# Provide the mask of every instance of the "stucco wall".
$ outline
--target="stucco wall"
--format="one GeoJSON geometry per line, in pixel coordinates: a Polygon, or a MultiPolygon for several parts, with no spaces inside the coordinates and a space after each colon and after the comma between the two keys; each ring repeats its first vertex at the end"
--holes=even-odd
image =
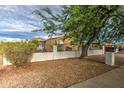
{"type": "MultiPolygon", "coordinates": [[[[52,60],[60,59],[71,58],[79,57],[81,53],[80,51],[65,51],[59,52],[55,51],[53,52],[48,52],[38,53],[34,53],[32,57],[31,62],[43,61],[52,60]]],[[[88,50],[88,56],[95,55],[103,54],[103,50],[88,50]]],[[[6,59],[4,56],[3,61],[3,65],[10,65],[10,62],[7,60],[6,59]]]]}
{"type": "Polygon", "coordinates": [[[63,52],[52,52],[38,53],[34,53],[32,58],[31,61],[31,62],[42,61],[52,60],[59,59],[70,58],[79,57],[80,56],[80,52],[78,50],[77,52],[71,51],[65,51],[63,52]]]}
{"type": "Polygon", "coordinates": [[[87,52],[88,56],[94,55],[97,55],[104,54],[104,50],[102,49],[98,49],[96,50],[88,50],[88,54],[87,52]]]}

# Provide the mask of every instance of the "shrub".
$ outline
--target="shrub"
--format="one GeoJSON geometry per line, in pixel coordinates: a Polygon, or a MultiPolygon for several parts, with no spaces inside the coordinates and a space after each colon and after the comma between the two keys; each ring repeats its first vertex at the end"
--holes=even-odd
{"type": "Polygon", "coordinates": [[[2,55],[4,50],[3,49],[4,43],[2,41],[0,44],[0,55],[2,55]]]}
{"type": "Polygon", "coordinates": [[[3,46],[5,56],[7,59],[8,60],[13,64],[11,65],[17,66],[15,67],[23,66],[31,62],[30,61],[30,60],[32,56],[32,53],[36,51],[36,47],[37,48],[35,44],[30,42],[7,42],[9,43],[4,43],[4,48],[3,46]]]}
{"type": "Polygon", "coordinates": [[[38,47],[40,45],[40,41],[37,39],[34,38],[30,40],[29,43],[33,43],[38,47]]]}

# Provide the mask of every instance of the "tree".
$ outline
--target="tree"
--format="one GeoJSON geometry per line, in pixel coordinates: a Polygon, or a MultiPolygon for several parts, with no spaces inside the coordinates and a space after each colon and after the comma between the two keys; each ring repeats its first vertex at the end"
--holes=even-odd
{"type": "Polygon", "coordinates": [[[64,37],[68,37],[73,40],[73,42],[79,45],[82,49],[82,53],[80,57],[81,58],[82,58],[87,55],[87,51],[91,43],[95,40],[99,40],[99,42],[110,42],[120,40],[124,40],[124,13],[123,6],[117,6],[111,5],[107,6],[105,5],[99,6],[91,5],[81,6],[78,5],[74,6],[61,6],[61,13],[59,14],[53,14],[53,12],[48,8],[41,9],[35,10],[35,12],[34,13],[40,16],[44,25],[44,28],[39,30],[42,30],[46,32],[50,35],[52,35],[56,33],[56,31],[62,31],[60,32],[66,36],[64,37]],[[47,15],[44,15],[44,13],[47,13],[47,15]]]}

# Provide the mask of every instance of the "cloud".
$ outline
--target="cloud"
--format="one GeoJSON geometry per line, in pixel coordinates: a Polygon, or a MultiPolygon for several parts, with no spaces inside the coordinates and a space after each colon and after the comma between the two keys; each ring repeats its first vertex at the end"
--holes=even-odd
{"type": "Polygon", "coordinates": [[[42,25],[41,21],[40,21],[38,16],[37,16],[32,13],[35,9],[39,9],[43,8],[48,7],[52,10],[54,10],[54,14],[56,10],[58,12],[56,7],[58,6],[32,6],[26,5],[28,6],[24,6],[20,5],[22,6],[0,6],[0,12],[1,16],[0,17],[0,21],[4,22],[0,24],[0,30],[2,25],[2,28],[4,24],[5,27],[1,29],[5,30],[3,29],[7,27],[8,29],[10,26],[10,29],[13,28],[17,30],[17,31],[26,30],[24,31],[29,31],[33,29],[40,28],[42,25]]]}
{"type": "Polygon", "coordinates": [[[33,29],[39,28],[40,26],[40,21],[38,21],[37,16],[36,18],[34,14],[32,14],[32,11],[36,10],[34,9],[35,10],[29,8],[32,8],[32,6],[1,6],[0,9],[0,15],[1,13],[0,20],[0,30],[4,30],[4,27],[6,31],[6,28],[10,28],[9,31],[13,31],[11,30],[17,31],[15,30],[20,31],[29,31],[33,29]]]}
{"type": "Polygon", "coordinates": [[[6,21],[5,23],[5,21],[1,21],[0,24],[1,22],[0,27],[1,31],[23,31],[21,32],[26,31],[31,31],[32,29],[36,29],[40,26],[34,25],[32,24],[34,23],[25,23],[21,21],[11,20],[11,22],[6,21]]]}
{"type": "Polygon", "coordinates": [[[0,37],[0,42],[12,42],[25,40],[26,39],[14,38],[4,37],[0,37]]]}
{"type": "Polygon", "coordinates": [[[52,10],[53,10],[55,14],[60,12],[58,6],[46,6],[42,5],[44,6],[34,5],[0,5],[0,32],[1,30],[0,34],[1,38],[3,37],[8,38],[6,37],[11,38],[22,38],[20,39],[26,38],[24,39],[29,38],[38,37],[38,36],[46,38],[48,37],[45,33],[41,32],[43,33],[35,33],[35,34],[31,32],[31,30],[36,29],[42,28],[42,24],[43,25],[39,17],[39,16],[33,14],[32,12],[36,9],[48,7],[52,10]],[[31,33],[26,33],[29,32],[31,33]],[[8,33],[9,32],[11,33],[8,33]],[[17,32],[19,33],[16,33],[17,32]]]}

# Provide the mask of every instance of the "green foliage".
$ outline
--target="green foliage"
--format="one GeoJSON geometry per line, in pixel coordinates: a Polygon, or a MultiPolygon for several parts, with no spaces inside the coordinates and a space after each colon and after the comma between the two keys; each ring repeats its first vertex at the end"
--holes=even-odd
{"type": "Polygon", "coordinates": [[[93,41],[98,40],[101,44],[105,42],[109,42],[124,41],[124,6],[110,5],[72,5],[70,6],[61,6],[61,13],[55,14],[49,9],[50,8],[36,10],[34,13],[39,16],[40,16],[44,25],[43,31],[44,31],[49,34],[47,35],[52,35],[56,33],[56,31],[61,31],[65,36],[67,39],[68,37],[72,40],[73,44],[76,44],[82,47],[82,52],[81,57],[86,56],[87,50],[93,41]]]}
{"type": "Polygon", "coordinates": [[[76,44],[83,45],[87,45],[89,46],[93,41],[97,39],[101,42],[106,42],[106,41],[110,42],[120,40],[124,40],[124,34],[121,34],[122,32],[124,33],[124,13],[123,6],[107,5],[84,5],[86,6],[78,5],[74,5],[72,6],[61,6],[62,13],[56,14],[56,15],[48,8],[36,10],[34,13],[38,15],[42,18],[44,26],[44,28],[43,30],[50,34],[56,34],[54,33],[58,30],[61,30],[63,34],[67,37],[71,38],[76,44]],[[44,12],[48,14],[46,17],[44,14],[44,12]]]}
{"type": "Polygon", "coordinates": [[[40,30],[32,30],[32,32],[38,32],[40,30]]]}
{"type": "Polygon", "coordinates": [[[2,55],[4,51],[3,49],[4,45],[2,41],[0,44],[0,54],[2,55]]]}
{"type": "Polygon", "coordinates": [[[41,42],[37,41],[39,40],[34,38],[29,41],[29,42],[34,44],[38,47],[40,43],[41,42]]]}
{"type": "Polygon", "coordinates": [[[5,56],[7,59],[8,60],[12,63],[12,65],[16,66],[17,67],[23,66],[29,63],[30,63],[30,58],[32,57],[32,53],[36,51],[36,47],[37,48],[35,44],[30,42],[6,42],[8,43],[3,43],[4,48],[3,46],[3,48],[5,56]]]}

